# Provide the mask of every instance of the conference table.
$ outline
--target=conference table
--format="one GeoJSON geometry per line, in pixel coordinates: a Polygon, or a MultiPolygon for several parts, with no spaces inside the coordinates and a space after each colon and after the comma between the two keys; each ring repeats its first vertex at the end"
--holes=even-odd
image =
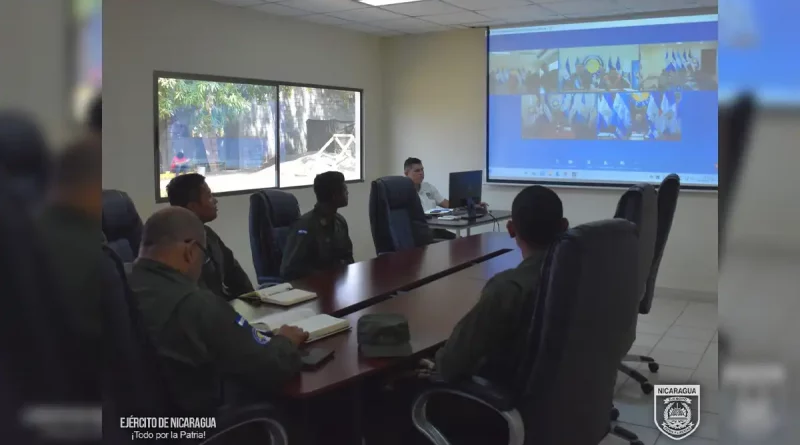
{"type": "MultiPolygon", "coordinates": [[[[473,236],[460,238],[382,255],[372,259],[316,273],[291,283],[293,287],[317,293],[317,298],[291,308],[310,308],[315,312],[341,317],[387,299],[398,292],[408,291],[458,271],[480,263],[515,249],[516,245],[507,233],[491,232],[473,236]]],[[[287,309],[273,305],[254,305],[241,300],[234,300],[231,305],[247,319],[252,320],[287,309]]]]}
{"type": "MultiPolygon", "coordinates": [[[[363,437],[361,395],[370,379],[383,377],[411,365],[421,357],[431,353],[446,341],[456,323],[474,306],[486,281],[495,273],[516,266],[521,258],[515,242],[507,233],[489,232],[385,255],[325,272],[318,272],[304,279],[292,282],[292,286],[316,292],[319,298],[295,307],[309,307],[320,313],[326,313],[347,319],[351,326],[350,330],[315,342],[308,347],[332,349],[334,357],[317,370],[303,372],[281,390],[284,405],[291,414],[292,422],[289,431],[293,443],[326,443],[317,428],[322,419],[341,428],[344,424],[353,441],[363,437]],[[411,338],[412,356],[390,359],[370,359],[359,356],[356,327],[359,317],[372,313],[392,313],[404,315],[408,320],[411,338]]],[[[233,306],[248,319],[287,309],[268,305],[255,306],[239,300],[233,306]]]]}
{"type": "MultiPolygon", "coordinates": [[[[495,210],[488,213],[484,216],[473,219],[462,218],[455,220],[447,220],[434,217],[428,220],[428,224],[431,228],[435,228],[455,231],[457,236],[461,238],[461,232],[465,231],[468,238],[471,234],[471,229],[474,228],[491,224],[502,225],[501,222],[511,219],[511,212],[506,210],[495,210]]],[[[500,227],[499,231],[505,234],[505,227],[500,227]]]]}

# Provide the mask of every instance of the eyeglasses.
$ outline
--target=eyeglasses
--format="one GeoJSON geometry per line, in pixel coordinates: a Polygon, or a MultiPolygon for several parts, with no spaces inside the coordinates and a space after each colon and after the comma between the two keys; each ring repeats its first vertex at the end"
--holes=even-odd
{"type": "Polygon", "coordinates": [[[208,250],[195,240],[191,239],[188,239],[183,242],[190,243],[191,243],[195,245],[200,249],[204,256],[204,259],[203,264],[209,264],[211,261],[211,256],[208,250]]]}

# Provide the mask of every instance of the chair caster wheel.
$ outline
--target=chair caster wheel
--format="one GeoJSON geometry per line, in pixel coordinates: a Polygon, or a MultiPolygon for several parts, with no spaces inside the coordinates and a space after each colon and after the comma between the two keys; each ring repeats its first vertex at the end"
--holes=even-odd
{"type": "Polygon", "coordinates": [[[610,416],[612,421],[617,421],[620,415],[620,413],[618,409],[614,408],[611,411],[611,416],[610,416]]]}
{"type": "Polygon", "coordinates": [[[654,362],[648,364],[648,369],[649,367],[650,372],[654,373],[658,372],[659,368],[659,364],[654,362]]]}
{"type": "Polygon", "coordinates": [[[641,388],[644,393],[645,394],[649,394],[653,392],[654,387],[651,383],[647,382],[641,384],[641,388]]]}

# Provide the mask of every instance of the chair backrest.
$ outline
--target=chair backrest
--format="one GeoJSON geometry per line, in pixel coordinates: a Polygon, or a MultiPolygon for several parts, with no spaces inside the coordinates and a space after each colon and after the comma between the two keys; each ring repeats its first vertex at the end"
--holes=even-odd
{"type": "Polygon", "coordinates": [[[111,410],[120,416],[135,415],[157,415],[148,413],[154,412],[165,415],[170,411],[165,396],[164,385],[159,373],[157,353],[149,340],[134,296],[128,284],[122,259],[109,246],[102,246],[103,253],[100,282],[104,289],[101,305],[103,320],[103,345],[107,371],[106,389],[112,396],[109,401],[111,410]]]}
{"type": "Polygon", "coordinates": [[[251,252],[256,273],[260,277],[279,277],[283,252],[290,227],[300,216],[300,210],[298,202],[295,196],[286,192],[275,190],[262,190],[250,195],[249,226],[251,252]]]}
{"type": "Polygon", "coordinates": [[[539,294],[531,308],[532,321],[519,354],[521,359],[517,377],[512,384],[512,391],[526,398],[527,403],[518,404],[524,418],[535,419],[537,444],[597,444],[608,432],[614,385],[620,360],[628,350],[627,328],[636,320],[639,298],[635,273],[638,265],[638,237],[635,225],[621,218],[584,224],[569,230],[553,247],[544,264],[539,294]]]}
{"type": "Polygon", "coordinates": [[[22,113],[7,111],[1,111],[0,116],[0,169],[7,178],[7,186],[17,195],[22,198],[21,205],[35,205],[43,198],[50,175],[50,161],[49,150],[44,135],[39,127],[32,118],[22,113]]]}
{"type": "Polygon", "coordinates": [[[132,200],[127,193],[117,190],[103,190],[102,195],[103,205],[102,228],[107,240],[108,244],[124,262],[131,262],[137,257],[142,234],[143,224],[132,200]]]}
{"type": "Polygon", "coordinates": [[[404,176],[388,176],[373,181],[371,185],[369,207],[371,230],[377,255],[425,245],[433,241],[432,233],[427,223],[418,195],[411,179],[404,176]]]}
{"type": "Polygon", "coordinates": [[[640,313],[646,314],[650,312],[654,295],[657,276],[660,264],[671,229],[677,204],[680,188],[680,177],[676,174],[669,174],[662,182],[658,189],[657,202],[658,213],[657,218],[657,230],[653,260],[646,283],[644,297],[640,306],[640,313]]]}
{"type": "MultiPolygon", "coordinates": [[[[614,217],[625,219],[632,222],[636,225],[639,237],[639,256],[638,281],[640,298],[644,301],[646,284],[649,276],[654,257],[658,225],[658,209],[657,194],[655,188],[649,184],[639,184],[631,187],[620,198],[614,217]]],[[[652,301],[647,301],[648,312],[652,301]]]]}

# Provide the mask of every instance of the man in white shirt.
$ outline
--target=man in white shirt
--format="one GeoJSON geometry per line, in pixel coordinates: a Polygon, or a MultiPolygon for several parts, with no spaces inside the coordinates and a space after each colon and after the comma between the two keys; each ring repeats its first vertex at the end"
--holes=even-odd
{"type": "MultiPolygon", "coordinates": [[[[415,186],[424,212],[426,212],[437,207],[449,208],[449,201],[443,197],[436,187],[431,184],[424,181],[424,168],[420,159],[411,157],[404,162],[404,174],[411,179],[415,186]]],[[[434,228],[432,231],[435,239],[456,239],[456,234],[443,229],[434,228]]]]}
{"type": "Polygon", "coordinates": [[[431,184],[424,181],[424,168],[420,159],[411,157],[404,162],[404,174],[412,180],[416,188],[423,210],[426,212],[437,207],[449,208],[449,201],[443,197],[436,187],[431,184]]]}

